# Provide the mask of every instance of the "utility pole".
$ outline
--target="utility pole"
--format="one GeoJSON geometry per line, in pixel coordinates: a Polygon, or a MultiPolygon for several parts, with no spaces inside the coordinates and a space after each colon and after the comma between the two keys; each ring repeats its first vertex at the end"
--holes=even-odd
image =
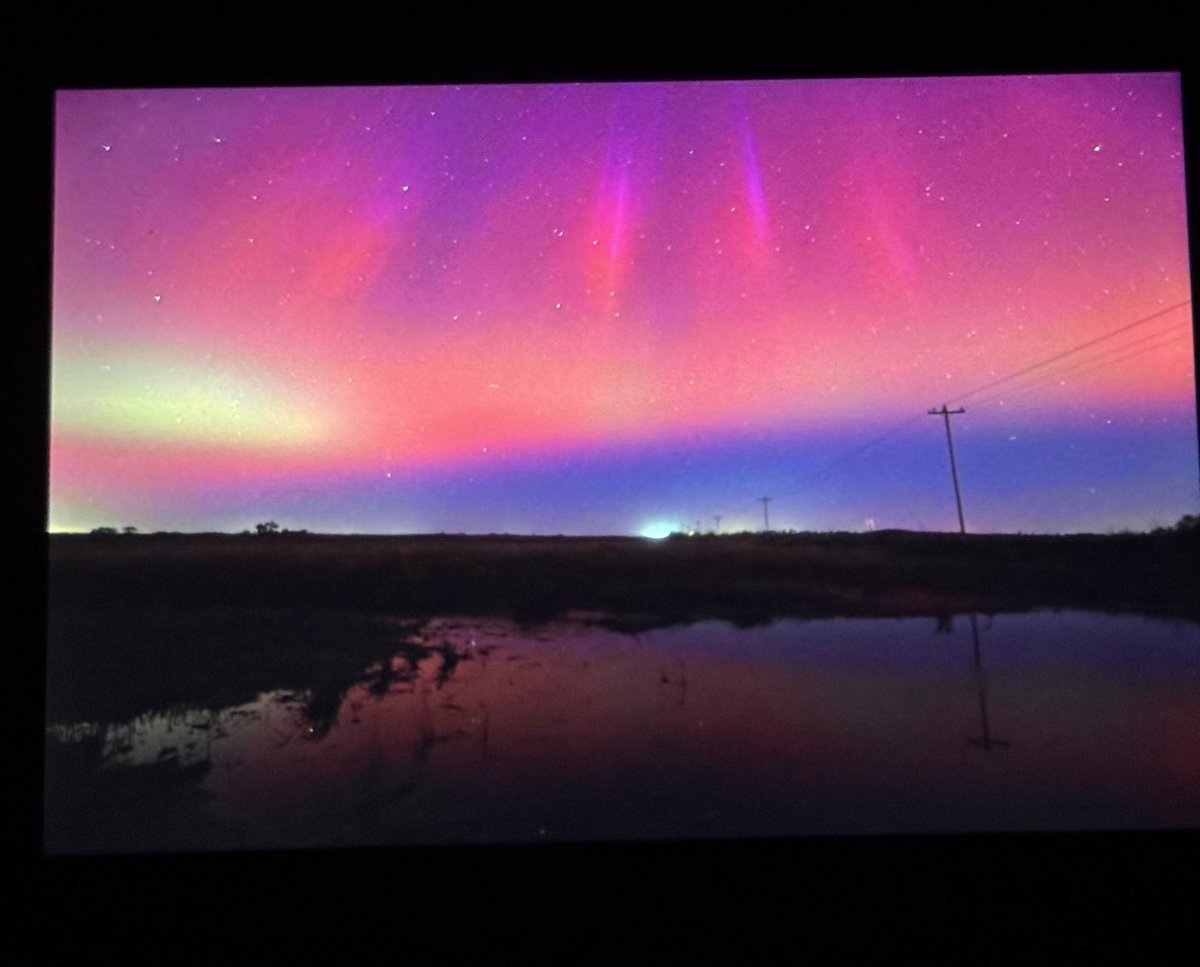
{"type": "Polygon", "coordinates": [[[961,497],[950,425],[950,416],[965,413],[965,408],[960,408],[952,411],[947,409],[946,403],[940,410],[932,409],[928,411],[928,415],[942,415],[944,418],[956,499],[957,509],[960,526],[960,533],[966,534],[961,497]]]}
{"type": "Polygon", "coordinates": [[[721,515],[717,514],[719,515],[715,515],[715,522],[716,526],[715,529],[715,533],[720,533],[720,527],[721,515]]]}
{"type": "Polygon", "coordinates": [[[763,503],[764,513],[764,531],[769,531],[768,503],[774,498],[765,496],[763,497],[755,498],[763,503]]]}

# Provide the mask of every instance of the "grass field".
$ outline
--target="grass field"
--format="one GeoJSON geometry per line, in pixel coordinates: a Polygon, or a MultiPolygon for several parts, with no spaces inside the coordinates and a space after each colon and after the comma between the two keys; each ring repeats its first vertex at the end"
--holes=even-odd
{"type": "Polygon", "coordinates": [[[51,611],[169,608],[296,608],[382,613],[415,617],[458,612],[535,619],[574,609],[686,619],[773,616],[899,615],[1060,607],[1134,611],[1200,619],[1200,549],[1195,532],[1130,535],[1034,536],[880,532],[872,534],[781,534],[678,537],[660,541],[621,537],[559,538],[498,536],[172,535],[121,536],[55,535],[49,538],[49,594],[51,611]]]}

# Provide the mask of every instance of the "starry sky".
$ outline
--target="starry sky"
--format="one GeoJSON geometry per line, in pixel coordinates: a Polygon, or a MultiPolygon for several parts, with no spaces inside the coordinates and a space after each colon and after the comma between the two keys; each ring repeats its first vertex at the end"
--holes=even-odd
{"type": "Polygon", "coordinates": [[[659,534],[671,529],[744,530],[769,525],[798,530],[958,529],[944,420],[930,408],[966,409],[951,419],[968,531],[1064,532],[1145,529],[1200,511],[1192,318],[1179,77],[1168,73],[931,78],[61,91],[56,95],[49,530],[133,525],[142,530],[243,530],[270,518],[289,528],[367,533],[659,534]]]}

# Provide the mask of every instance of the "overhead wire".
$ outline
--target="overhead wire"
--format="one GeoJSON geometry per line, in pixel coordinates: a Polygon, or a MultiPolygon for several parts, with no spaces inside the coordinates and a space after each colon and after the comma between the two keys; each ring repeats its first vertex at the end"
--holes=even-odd
{"type": "MultiPolygon", "coordinates": [[[[1122,344],[1087,358],[1075,361],[1076,365],[1063,370],[1053,370],[1041,373],[1007,393],[998,393],[973,402],[975,408],[1003,398],[1019,397],[1050,384],[1066,375],[1079,376],[1110,365],[1114,365],[1180,340],[1190,334],[1190,321],[1182,321],[1166,329],[1122,344]],[[1132,353],[1126,352],[1137,345],[1143,347],[1132,353]]],[[[1140,318],[1082,343],[1033,363],[946,400],[944,404],[961,403],[980,393],[1009,383],[1036,372],[1161,318],[1191,303],[1190,298],[1140,318]]],[[[819,483],[838,473],[844,466],[879,446],[907,432],[929,414],[924,410],[893,425],[883,432],[808,474],[795,479],[778,491],[788,494],[799,487],[819,483]]]]}
{"type": "Polygon", "coordinates": [[[1116,365],[1190,337],[1190,326],[1180,326],[1177,332],[1169,330],[1155,334],[1144,339],[1134,341],[1096,356],[1076,361],[1075,365],[1059,370],[1053,370],[1025,383],[1017,383],[1014,387],[973,401],[973,406],[977,408],[996,401],[1021,397],[1039,389],[1065,384],[1067,377],[1074,379],[1103,368],[1116,365]],[[1126,352],[1135,347],[1141,347],[1132,352],[1126,352]]]}
{"type": "Polygon", "coordinates": [[[1191,300],[1187,299],[1132,322],[1066,350],[1029,365],[944,401],[946,404],[962,402],[983,391],[1001,385],[1075,354],[1137,327],[1144,325],[1169,313],[1190,304],[1191,300]]]}
{"type": "Polygon", "coordinates": [[[783,488],[777,488],[782,493],[788,493],[800,486],[822,482],[843,465],[859,457],[878,446],[905,432],[911,432],[910,428],[925,417],[925,412],[912,416],[894,425],[883,433],[861,444],[850,451],[834,459],[811,474],[794,480],[783,488]]]}

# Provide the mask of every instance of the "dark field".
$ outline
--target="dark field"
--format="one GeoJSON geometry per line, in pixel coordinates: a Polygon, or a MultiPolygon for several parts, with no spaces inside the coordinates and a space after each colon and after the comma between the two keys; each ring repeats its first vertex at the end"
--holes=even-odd
{"type": "Polygon", "coordinates": [[[593,622],[627,633],[718,618],[744,628],[786,618],[950,616],[1055,609],[1125,612],[1200,621],[1200,558],[1195,534],[1039,537],[882,532],[868,535],[745,535],[682,537],[657,542],[634,538],[544,538],[449,536],[379,537],[300,535],[163,535],[129,536],[57,535],[49,537],[47,721],[121,721],[149,709],[230,705],[280,685],[312,692],[314,707],[335,702],[363,668],[406,647],[436,654],[439,643],[405,644],[411,631],[435,616],[503,616],[530,628],[570,611],[594,613],[593,622]]]}
{"type": "Polygon", "coordinates": [[[388,537],[289,535],[258,536],[186,535],[122,536],[56,535],[49,538],[50,612],[141,608],[302,608],[424,616],[448,613],[501,615],[538,621],[577,608],[662,622],[719,618],[756,621],[779,617],[900,616],[1058,608],[1101,609],[1200,619],[1200,540],[1195,534],[1031,536],[882,532],[871,534],[781,534],[679,537],[656,542],[637,538],[560,538],[497,536],[434,536],[388,537]]]}
{"type": "MultiPolygon", "coordinates": [[[[1044,650],[1070,648],[1062,630],[1089,613],[1102,622],[1083,635],[1116,634],[1113,654],[1144,672],[1166,653],[1189,675],[1188,636],[1142,641],[1135,614],[1169,618],[1189,630],[1200,622],[1200,565],[1195,534],[1035,537],[886,532],[864,535],[743,535],[680,537],[658,542],[631,538],[412,537],[167,535],[51,535],[47,640],[45,837],[51,852],[142,852],[327,843],[298,832],[290,839],[244,832],[257,810],[219,820],[209,804],[229,770],[241,768],[220,749],[234,749],[238,715],[278,717],[280,748],[261,754],[260,771],[285,761],[303,777],[308,754],[336,756],[375,732],[380,747],[362,746],[362,763],[321,789],[339,790],[377,782],[387,793],[363,792],[361,823],[334,832],[352,842],[518,841],[541,827],[473,827],[562,799],[558,836],[613,782],[652,812],[668,789],[685,804],[704,789],[740,817],[755,804],[791,802],[771,785],[825,761],[803,743],[827,726],[846,743],[865,733],[842,722],[905,700],[896,680],[923,689],[921,674],[890,667],[910,654],[970,663],[987,736],[982,655],[1003,654],[1008,640],[1037,667],[1044,650]],[[551,783],[533,798],[515,797],[511,811],[462,811],[454,804],[498,796],[508,783],[551,783]],[[559,782],[559,772],[606,761],[617,749],[631,758],[610,776],[559,782]],[[773,733],[773,714],[804,717],[847,687],[844,710],[773,733]],[[726,762],[706,744],[704,721],[691,722],[695,715],[730,720],[713,731],[741,749],[726,762]],[[787,748],[791,771],[754,773],[744,755],[751,747],[767,758],[787,748]],[[151,763],[116,768],[148,735],[166,743],[151,763]],[[560,765],[521,773],[526,749],[559,749],[560,765]],[[825,674],[814,655],[827,646],[846,670],[813,687],[806,676],[825,674]],[[1067,623],[1029,624],[1014,613],[1058,611],[1067,623]],[[867,619],[841,646],[836,618],[867,619]],[[599,722],[627,723],[629,735],[614,743],[599,722]],[[706,658],[706,635],[729,651],[706,658]],[[768,658],[771,635],[793,636],[768,658]],[[474,748],[482,758],[475,766],[458,761],[474,748]],[[645,762],[627,747],[646,741],[645,762]],[[683,770],[673,786],[662,778],[669,769],[683,770]],[[428,812],[404,803],[428,796],[428,812]],[[680,634],[678,655],[663,644],[680,634]]],[[[711,829],[684,806],[666,814],[656,835],[711,835],[711,829]]],[[[575,831],[578,840],[629,829],[619,810],[575,831]]],[[[264,802],[288,801],[310,779],[279,778],[264,802]]],[[[1021,746],[1015,699],[1008,697],[1001,735],[1021,746]]],[[[906,713],[921,722],[944,700],[932,693],[906,713]]],[[[1179,731],[1167,697],[1165,719],[1146,726],[1159,735],[1179,731]]],[[[872,810],[886,793],[878,789],[859,796],[872,810]]],[[[315,807],[293,812],[307,823],[325,815],[315,807]]],[[[781,828],[770,815],[748,830],[781,828]]],[[[955,731],[968,726],[955,711],[948,720],[955,731]]],[[[1047,708],[1076,707],[1058,697],[1047,708]]]]}

